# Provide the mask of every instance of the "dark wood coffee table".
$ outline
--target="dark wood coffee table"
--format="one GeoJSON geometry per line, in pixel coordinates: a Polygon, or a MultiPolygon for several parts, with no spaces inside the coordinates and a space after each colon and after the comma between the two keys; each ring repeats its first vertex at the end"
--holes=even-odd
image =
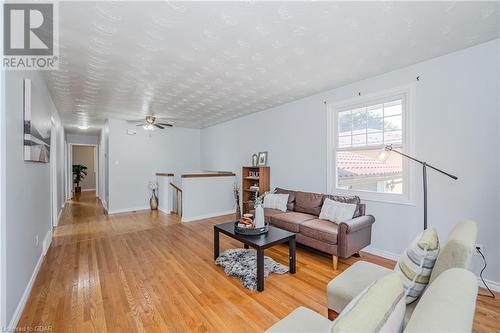
{"type": "Polygon", "coordinates": [[[214,261],[219,257],[219,234],[222,233],[243,243],[245,248],[252,247],[257,251],[257,291],[264,291],[264,250],[277,244],[288,243],[289,251],[289,272],[294,275],[296,271],[296,248],[295,233],[291,232],[271,226],[266,234],[255,236],[247,236],[236,233],[234,229],[235,222],[230,222],[226,223],[220,224],[214,226],[214,261]]]}

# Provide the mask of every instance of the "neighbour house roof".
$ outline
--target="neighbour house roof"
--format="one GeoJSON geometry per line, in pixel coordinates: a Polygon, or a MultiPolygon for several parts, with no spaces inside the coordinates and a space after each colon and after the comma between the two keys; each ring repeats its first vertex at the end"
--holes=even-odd
{"type": "Polygon", "coordinates": [[[345,151],[338,152],[337,157],[338,174],[339,178],[345,177],[368,176],[378,176],[376,177],[395,175],[402,172],[402,167],[397,165],[384,163],[375,158],[371,158],[363,155],[345,151]]]}

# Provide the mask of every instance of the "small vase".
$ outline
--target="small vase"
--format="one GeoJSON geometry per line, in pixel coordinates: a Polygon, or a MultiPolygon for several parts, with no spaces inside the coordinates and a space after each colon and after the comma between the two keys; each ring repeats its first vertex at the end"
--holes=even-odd
{"type": "Polygon", "coordinates": [[[151,210],[157,210],[158,208],[158,199],[156,195],[155,190],[153,190],[153,193],[150,199],[150,204],[151,210]]]}
{"type": "Polygon", "coordinates": [[[239,203],[237,203],[236,208],[236,220],[239,220],[241,217],[241,209],[239,203]]]}
{"type": "Polygon", "coordinates": [[[265,226],[264,214],[264,210],[262,206],[263,205],[257,205],[255,208],[254,227],[256,228],[260,228],[265,226]]]}

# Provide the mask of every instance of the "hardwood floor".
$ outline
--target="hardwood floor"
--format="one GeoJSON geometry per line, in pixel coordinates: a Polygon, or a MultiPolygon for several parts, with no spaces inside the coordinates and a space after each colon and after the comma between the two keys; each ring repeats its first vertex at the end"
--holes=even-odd
{"type": "MultiPolygon", "coordinates": [[[[181,332],[190,331],[213,332],[259,332],[266,329],[300,305],[313,309],[326,317],[326,285],[332,278],[360,258],[340,259],[337,273],[333,270],[330,257],[300,246],[297,250],[297,273],[280,275],[273,274],[266,279],[264,293],[253,292],[243,288],[237,279],[226,276],[221,268],[214,265],[212,256],[213,225],[231,220],[231,216],[227,216],[181,224],[176,216],[158,212],[144,211],[106,216],[94,193],[88,192],[66,205],[60,224],[55,230],[53,241],[38,275],[18,327],[45,325],[52,326],[53,332],[181,332]]],[[[474,332],[500,332],[500,301],[478,296],[474,332]]],[[[266,250],[267,255],[287,266],[288,260],[288,249],[285,245],[266,250]]],[[[395,264],[391,261],[362,253],[362,259],[391,267],[395,264]]],[[[240,243],[221,235],[221,249],[241,247],[240,243]]]]}

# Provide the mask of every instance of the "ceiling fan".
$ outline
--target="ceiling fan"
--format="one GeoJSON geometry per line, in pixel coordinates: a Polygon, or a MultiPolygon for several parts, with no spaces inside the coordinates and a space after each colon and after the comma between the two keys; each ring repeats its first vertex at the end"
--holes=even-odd
{"type": "Polygon", "coordinates": [[[155,129],[156,128],[163,129],[166,127],[173,127],[173,124],[169,122],[158,122],[162,120],[152,115],[149,115],[144,118],[146,119],[134,120],[130,120],[127,122],[131,122],[135,123],[140,122],[135,126],[142,126],[145,130],[149,130],[151,131],[155,129]]]}

